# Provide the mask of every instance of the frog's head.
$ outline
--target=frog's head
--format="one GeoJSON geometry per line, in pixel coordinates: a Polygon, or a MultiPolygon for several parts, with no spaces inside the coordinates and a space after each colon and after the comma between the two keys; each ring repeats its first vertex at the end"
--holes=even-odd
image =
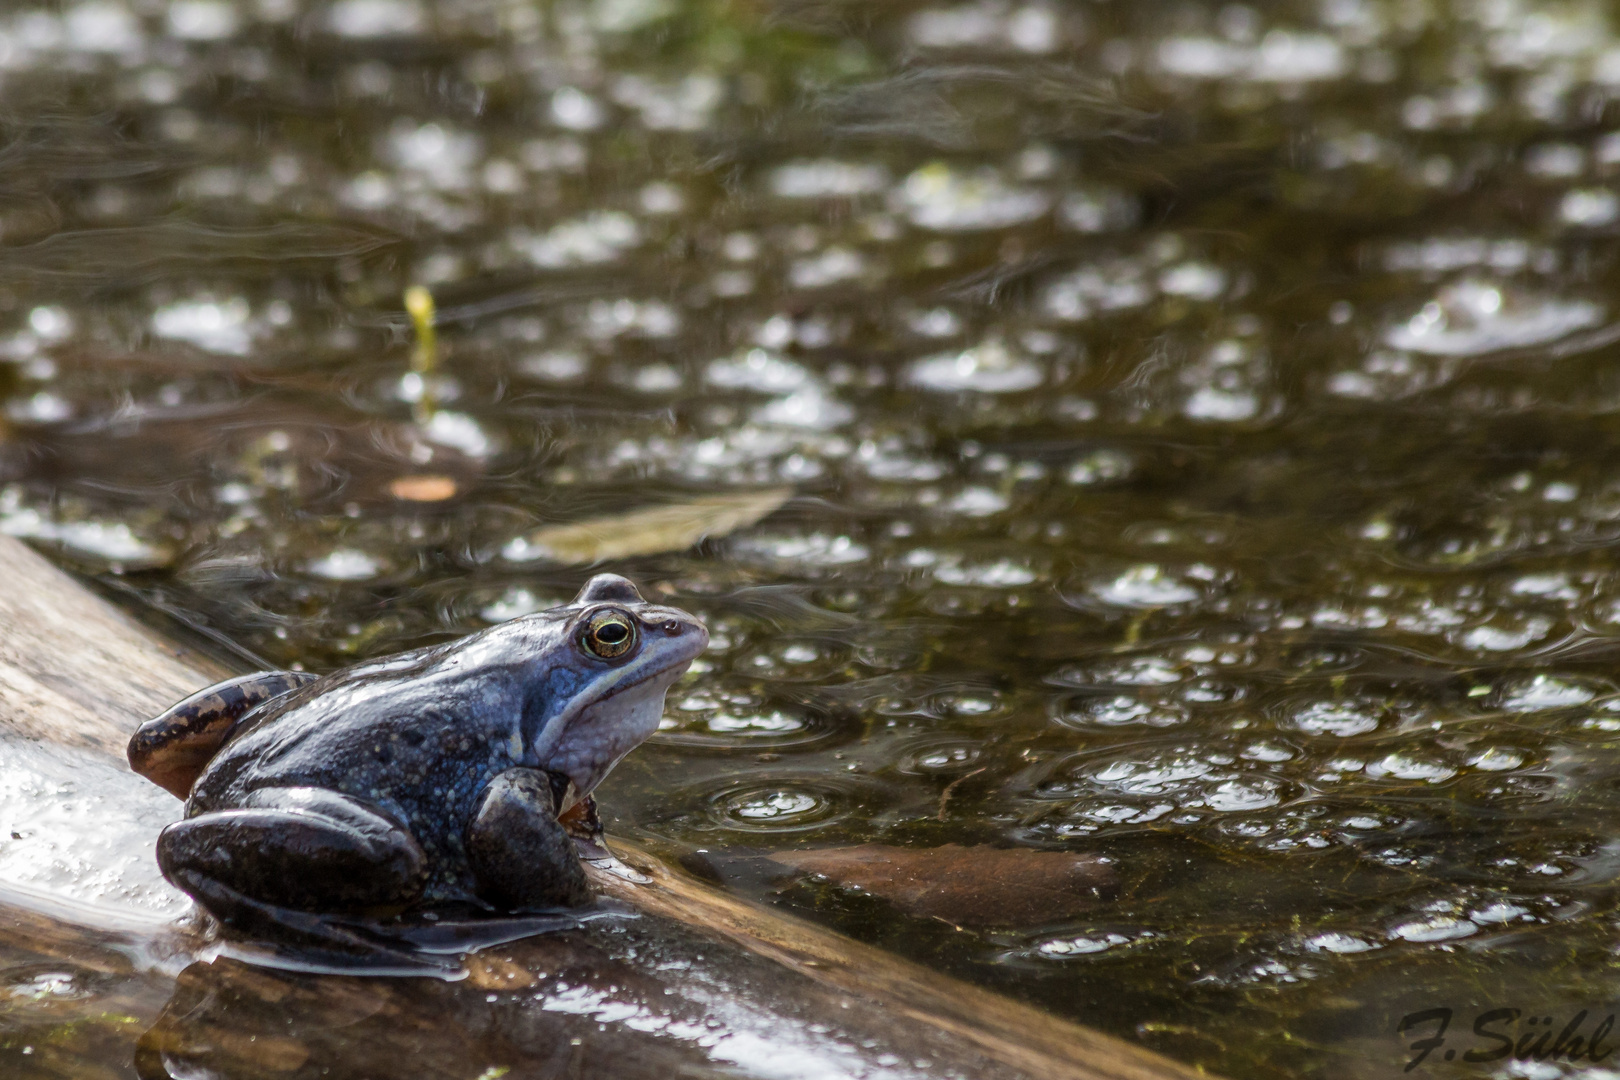
{"type": "Polygon", "coordinates": [[[623,756],[658,730],[667,690],[707,646],[709,634],[701,621],[683,610],[647,603],[630,580],[610,573],[593,576],[572,603],[540,614],[551,630],[542,669],[534,671],[535,693],[524,734],[543,768],[568,776],[579,796],[589,794],[623,756]]]}

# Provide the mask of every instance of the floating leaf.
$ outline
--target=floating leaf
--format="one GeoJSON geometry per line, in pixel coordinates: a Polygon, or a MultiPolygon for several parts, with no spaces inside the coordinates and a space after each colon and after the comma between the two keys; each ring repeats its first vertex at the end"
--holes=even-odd
{"type": "Polygon", "coordinates": [[[544,560],[568,564],[582,564],[683,550],[706,538],[719,537],[754,524],[782,506],[794,493],[788,487],[704,496],[696,499],[538,529],[507,544],[502,556],[511,561],[544,560]]]}
{"type": "Polygon", "coordinates": [[[882,844],[867,844],[847,847],[775,852],[770,857],[773,861],[827,877],[840,885],[855,886],[910,913],[941,919],[957,925],[1002,926],[1034,925],[1076,917],[1117,893],[1117,877],[1110,863],[1092,854],[946,844],[930,849],[908,849],[882,844]]]}

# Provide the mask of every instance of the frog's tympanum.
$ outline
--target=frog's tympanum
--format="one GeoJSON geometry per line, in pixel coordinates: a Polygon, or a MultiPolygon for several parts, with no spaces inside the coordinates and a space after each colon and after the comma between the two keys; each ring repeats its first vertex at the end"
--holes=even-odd
{"type": "Polygon", "coordinates": [[[128,747],[132,768],[186,801],[185,818],[162,831],[157,856],[164,875],[227,924],[260,925],[267,910],[358,915],[448,904],[504,912],[583,904],[590,894],[571,834],[597,828],[592,792],[619,760],[658,729],[666,691],[708,644],[703,623],[681,610],[646,603],[628,579],[605,573],[592,578],[572,603],[498,625],[455,642],[391,656],[321,677],[291,672],[259,673],[212,686],[139,728],[128,747]]]}

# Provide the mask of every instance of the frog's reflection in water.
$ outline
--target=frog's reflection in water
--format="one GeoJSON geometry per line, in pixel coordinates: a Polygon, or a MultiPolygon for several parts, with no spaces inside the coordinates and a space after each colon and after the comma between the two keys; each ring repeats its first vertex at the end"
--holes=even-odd
{"type": "Polygon", "coordinates": [[[259,1080],[318,1077],[328,1080],[385,1080],[426,1077],[493,1078],[511,1073],[534,1078],[662,1078],[713,1074],[714,1065],[698,1044],[658,1033],[672,1026],[705,1027],[701,1011],[577,934],[539,937],[466,957],[466,976],[455,981],[434,977],[391,978],[307,973],[260,966],[232,958],[191,964],[180,974],[166,1007],[138,1042],[133,1060],[139,1080],[259,1080]],[[638,1024],[614,1023],[610,1018],[642,1017],[638,1024]]]}

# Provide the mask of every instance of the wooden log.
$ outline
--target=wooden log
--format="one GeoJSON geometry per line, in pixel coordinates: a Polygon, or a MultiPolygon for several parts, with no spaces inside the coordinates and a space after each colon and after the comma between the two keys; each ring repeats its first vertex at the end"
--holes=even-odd
{"type": "MultiPolygon", "coordinates": [[[[1144,1049],[962,982],[699,882],[620,839],[611,845],[645,882],[593,869],[598,889],[633,906],[641,916],[515,943],[469,958],[470,978],[459,983],[307,975],[208,960],[219,948],[162,903],[148,903],[146,922],[119,919],[118,903],[165,886],[156,881],[145,823],[178,803],[120,767],[127,734],[143,719],[223,674],[216,665],[141,626],[13,539],[0,536],[0,748],[26,740],[58,749],[18,765],[44,773],[98,770],[97,795],[127,809],[132,831],[110,843],[146,847],[126,858],[120,888],[101,880],[92,899],[75,895],[73,881],[0,891],[0,957],[34,952],[116,967],[97,928],[118,927],[117,958],[143,950],[164,971],[201,957],[165,988],[175,996],[134,1053],[142,1076],[163,1076],[164,1061],[224,1070],[232,1075],[293,1075],[315,1062],[332,1078],[373,1070],[409,1031],[411,1076],[465,1062],[490,1023],[529,1033],[506,1039],[494,1069],[557,1059],[556,1040],[593,1049],[568,1075],[665,1076],[706,1074],[717,1066],[747,1074],[824,1075],[832,1061],[882,1075],[1083,1080],[1181,1080],[1206,1075],[1144,1049]],[[315,1032],[335,1012],[387,1020],[346,1025],[339,1040],[315,1032]],[[220,1032],[261,1030],[268,1041],[222,1038],[220,1032]],[[586,1027],[546,1018],[594,1016],[586,1027]]],[[[62,848],[82,841],[39,801],[30,808],[62,848]]]]}

